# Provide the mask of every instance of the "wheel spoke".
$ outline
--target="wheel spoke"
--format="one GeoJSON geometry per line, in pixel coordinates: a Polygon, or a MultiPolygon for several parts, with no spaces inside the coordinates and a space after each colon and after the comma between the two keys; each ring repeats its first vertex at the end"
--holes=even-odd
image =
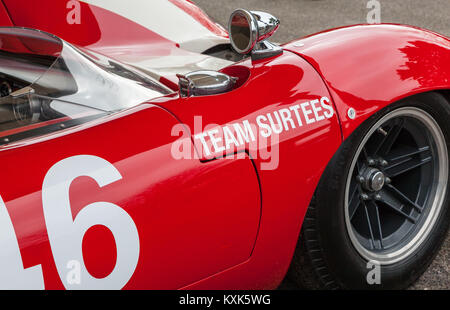
{"type": "Polygon", "coordinates": [[[407,160],[403,162],[400,164],[394,164],[385,168],[385,170],[388,176],[392,178],[400,175],[412,170],[420,167],[432,161],[432,156],[421,159],[413,159],[407,160]]]}
{"type": "Polygon", "coordinates": [[[359,160],[357,160],[356,163],[356,167],[357,171],[356,171],[358,175],[361,174],[362,170],[362,166],[359,160]]]}
{"type": "Polygon", "coordinates": [[[421,213],[423,211],[423,207],[420,206],[416,203],[411,200],[399,190],[395,187],[392,185],[390,184],[386,186],[393,192],[397,194],[398,198],[399,197],[405,202],[410,205],[419,212],[421,213]]]}
{"type": "Polygon", "coordinates": [[[405,121],[403,118],[399,119],[398,123],[394,123],[388,132],[386,136],[385,135],[381,142],[376,149],[374,153],[376,155],[384,156],[389,153],[393,145],[397,139],[403,127],[405,121]]]}
{"type": "Polygon", "coordinates": [[[367,161],[369,158],[369,156],[367,152],[366,147],[363,147],[362,152],[364,156],[364,159],[367,161]]]}
{"type": "Polygon", "coordinates": [[[383,237],[381,228],[381,224],[378,206],[374,201],[371,201],[372,207],[373,208],[369,208],[369,213],[371,218],[375,218],[372,221],[373,224],[375,229],[373,229],[374,234],[378,237],[380,248],[383,249],[383,237]]]}
{"type": "Polygon", "coordinates": [[[355,183],[354,187],[350,195],[350,197],[348,205],[350,221],[352,220],[357,210],[361,203],[359,196],[359,185],[358,185],[355,183]]]}
{"type": "Polygon", "coordinates": [[[403,149],[385,158],[390,162],[396,162],[412,156],[420,154],[430,150],[430,146],[423,146],[425,147],[417,148],[407,147],[403,147],[403,149]]]}
{"type": "Polygon", "coordinates": [[[385,167],[385,170],[392,169],[408,162],[412,160],[412,158],[410,157],[405,157],[403,158],[398,160],[394,162],[390,160],[390,163],[388,167],[385,167]]]}
{"type": "Polygon", "coordinates": [[[368,208],[366,204],[364,202],[364,205],[365,215],[369,232],[370,236],[370,241],[372,250],[375,246],[375,240],[372,228],[372,223],[370,219],[368,208]]]}
{"type": "Polygon", "coordinates": [[[366,219],[370,235],[373,248],[383,249],[381,224],[379,215],[378,206],[372,201],[369,206],[366,204],[364,204],[366,219]]]}
{"type": "Polygon", "coordinates": [[[386,191],[384,190],[379,193],[380,197],[380,201],[390,209],[395,212],[399,215],[405,218],[411,222],[415,224],[417,220],[402,210],[402,208],[405,206],[399,202],[386,191]]]}

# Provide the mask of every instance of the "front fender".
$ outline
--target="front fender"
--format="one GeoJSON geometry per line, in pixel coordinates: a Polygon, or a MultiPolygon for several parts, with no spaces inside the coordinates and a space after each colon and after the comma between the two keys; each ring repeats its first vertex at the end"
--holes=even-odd
{"type": "Polygon", "coordinates": [[[336,105],[340,119],[344,138],[348,137],[357,127],[375,112],[398,100],[415,94],[433,90],[450,89],[450,40],[444,36],[428,31],[408,26],[394,25],[358,25],[327,31],[286,44],[283,48],[296,53],[311,63],[320,74],[326,83],[336,105]],[[356,114],[354,119],[349,119],[348,112],[349,108],[355,108],[356,114]]]}

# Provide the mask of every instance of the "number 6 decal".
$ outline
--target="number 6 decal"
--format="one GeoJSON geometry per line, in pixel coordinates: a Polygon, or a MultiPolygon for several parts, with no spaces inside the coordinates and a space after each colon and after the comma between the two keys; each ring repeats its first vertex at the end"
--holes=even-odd
{"type": "Polygon", "coordinates": [[[128,213],[117,205],[107,202],[98,202],[87,205],[81,210],[73,220],[69,197],[69,189],[72,182],[77,178],[83,176],[89,177],[96,181],[101,188],[123,178],[117,169],[110,162],[95,156],[81,155],[65,159],[55,164],[48,172],[44,180],[42,191],[43,208],[49,240],[58,273],[66,289],[120,289],[127,284],[134,272],[138,262],[140,248],[138,231],[134,222],[128,213]],[[91,276],[86,267],[83,260],[82,246],[83,236],[89,228],[96,225],[102,225],[108,228],[114,236],[117,252],[116,264],[112,272],[104,278],[99,279],[91,276]],[[67,263],[74,260],[81,263],[79,284],[66,281],[68,272],[67,263]]]}

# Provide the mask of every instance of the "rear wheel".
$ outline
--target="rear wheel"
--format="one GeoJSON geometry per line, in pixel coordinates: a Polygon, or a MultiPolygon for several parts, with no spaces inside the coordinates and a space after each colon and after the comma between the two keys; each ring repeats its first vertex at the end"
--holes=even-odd
{"type": "Polygon", "coordinates": [[[314,288],[406,288],[420,276],[431,262],[445,238],[449,223],[448,195],[450,128],[449,122],[450,114],[449,104],[440,94],[429,93],[416,96],[389,106],[369,119],[348,138],[326,168],[305,219],[299,241],[289,274],[292,279],[303,287],[314,288]]]}

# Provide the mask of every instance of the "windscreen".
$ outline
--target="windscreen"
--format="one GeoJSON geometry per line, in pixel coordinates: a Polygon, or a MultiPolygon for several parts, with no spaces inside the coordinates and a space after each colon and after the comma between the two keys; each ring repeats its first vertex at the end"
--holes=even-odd
{"type": "Polygon", "coordinates": [[[92,52],[82,51],[52,35],[34,30],[19,28],[0,28],[0,145],[75,125],[121,110],[132,107],[149,100],[170,93],[169,89],[138,70],[92,52]]]}

